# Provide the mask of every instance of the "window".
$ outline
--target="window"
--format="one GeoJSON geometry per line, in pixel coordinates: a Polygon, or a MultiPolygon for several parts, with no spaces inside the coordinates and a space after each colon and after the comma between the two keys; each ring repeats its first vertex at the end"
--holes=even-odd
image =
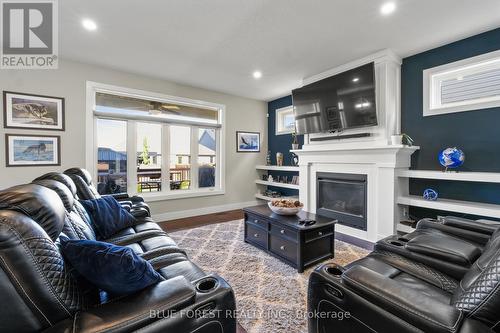
{"type": "Polygon", "coordinates": [[[279,135],[293,133],[295,130],[295,119],[292,105],[288,107],[282,108],[276,110],[276,135],[279,135]]]}
{"type": "Polygon", "coordinates": [[[88,98],[94,102],[88,112],[88,122],[93,130],[88,132],[88,140],[93,143],[87,155],[91,158],[86,167],[96,176],[98,191],[102,194],[121,193],[140,194],[150,200],[219,194],[224,194],[222,145],[223,117],[224,106],[213,104],[93,83],[88,84],[88,98]]]}
{"type": "Polygon", "coordinates": [[[444,65],[425,70],[423,75],[424,83],[424,116],[438,115],[447,113],[467,111],[496,107],[500,106],[500,51],[496,51],[490,53],[444,65]]]}

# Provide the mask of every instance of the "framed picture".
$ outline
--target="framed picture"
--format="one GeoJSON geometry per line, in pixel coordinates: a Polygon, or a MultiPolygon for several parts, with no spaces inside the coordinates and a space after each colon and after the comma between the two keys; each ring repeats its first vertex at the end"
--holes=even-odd
{"type": "Polygon", "coordinates": [[[293,110],[293,106],[289,106],[275,110],[275,134],[278,135],[289,134],[295,132],[295,118],[293,110]]]}
{"type": "Polygon", "coordinates": [[[64,98],[46,96],[3,91],[4,128],[21,128],[28,129],[57,130],[64,131],[65,125],[64,98]]]}
{"type": "Polygon", "coordinates": [[[243,132],[237,131],[236,133],[237,147],[237,152],[260,152],[260,133],[256,132],[243,132]]]}
{"type": "Polygon", "coordinates": [[[61,164],[60,157],[60,136],[28,135],[16,135],[6,134],[5,138],[6,146],[6,167],[23,166],[58,166],[61,164]]]}

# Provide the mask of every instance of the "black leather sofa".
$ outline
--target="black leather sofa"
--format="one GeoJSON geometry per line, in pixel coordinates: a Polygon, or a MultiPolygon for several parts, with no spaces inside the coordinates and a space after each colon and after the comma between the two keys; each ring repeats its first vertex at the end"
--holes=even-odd
{"type": "Polygon", "coordinates": [[[500,232],[495,223],[464,220],[451,218],[443,223],[427,220],[421,223],[414,234],[403,236],[391,236],[379,242],[371,254],[344,267],[333,265],[322,265],[313,272],[309,280],[308,299],[308,309],[314,316],[310,316],[308,332],[500,332],[500,232]],[[449,256],[454,257],[461,253],[468,253],[469,249],[464,247],[476,245],[479,252],[474,254],[475,259],[469,258],[473,263],[460,265],[450,261],[449,256]],[[405,248],[415,238],[417,245],[429,251],[425,255],[405,248]],[[484,234],[488,233],[489,237],[480,236],[481,241],[477,243],[470,242],[470,236],[468,232],[484,234]],[[419,237],[433,235],[431,238],[419,237]],[[456,266],[461,269],[449,269],[456,266]],[[389,242],[400,243],[395,245],[389,242]]]}
{"type": "MultiPolygon", "coordinates": [[[[86,169],[74,167],[63,172],[71,178],[76,187],[77,195],[79,199],[83,200],[100,198],[101,196],[94,185],[91,175],[86,169]]],[[[130,196],[126,193],[119,193],[115,194],[107,194],[113,196],[118,201],[135,216],[150,216],[150,208],[144,201],[142,197],[136,196],[130,196]]]]}
{"type": "Polygon", "coordinates": [[[135,294],[119,298],[110,297],[76,275],[65,261],[58,248],[59,238],[62,234],[73,239],[96,239],[88,216],[78,201],[76,186],[69,177],[63,174],[51,173],[38,178],[31,184],[21,185],[0,191],[0,293],[3,305],[0,309],[0,332],[130,332],[134,331],[149,332],[236,332],[236,320],[232,314],[235,309],[235,298],[231,288],[219,275],[207,274],[197,267],[164,231],[148,217],[139,218],[136,226],[122,230],[106,241],[129,247],[151,263],[165,280],[135,294]]]}

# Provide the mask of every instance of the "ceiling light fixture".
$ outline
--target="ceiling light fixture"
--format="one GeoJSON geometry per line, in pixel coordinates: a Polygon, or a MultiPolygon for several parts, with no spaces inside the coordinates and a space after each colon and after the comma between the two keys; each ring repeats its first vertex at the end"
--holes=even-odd
{"type": "Polygon", "coordinates": [[[380,11],[382,15],[387,15],[391,14],[395,11],[396,7],[396,4],[393,2],[388,2],[386,3],[385,3],[381,6],[380,11]]]}
{"type": "Polygon", "coordinates": [[[87,30],[89,31],[93,31],[97,30],[97,25],[93,20],[87,19],[83,19],[82,22],[83,27],[87,30]]]}
{"type": "Polygon", "coordinates": [[[262,76],[262,72],[258,71],[254,71],[252,75],[253,75],[254,79],[260,79],[262,76]]]}
{"type": "Polygon", "coordinates": [[[356,77],[352,79],[352,82],[356,83],[357,81],[358,83],[359,79],[360,78],[356,77]]]}

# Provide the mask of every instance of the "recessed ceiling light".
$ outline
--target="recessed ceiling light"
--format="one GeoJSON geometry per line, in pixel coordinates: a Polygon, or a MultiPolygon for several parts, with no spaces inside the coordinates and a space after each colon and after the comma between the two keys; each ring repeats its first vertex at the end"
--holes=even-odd
{"type": "Polygon", "coordinates": [[[359,79],[360,78],[356,77],[352,79],[352,82],[356,83],[357,81],[358,83],[359,79]]]}
{"type": "Polygon", "coordinates": [[[82,22],[83,27],[87,30],[91,31],[95,31],[97,29],[97,25],[93,20],[87,19],[83,19],[82,22]]]}
{"type": "Polygon", "coordinates": [[[260,79],[262,76],[262,72],[258,71],[254,71],[253,74],[252,74],[255,79],[260,79]]]}
{"type": "Polygon", "coordinates": [[[381,6],[380,11],[382,15],[388,15],[394,12],[396,8],[396,4],[393,2],[389,2],[385,3],[381,6]]]}

